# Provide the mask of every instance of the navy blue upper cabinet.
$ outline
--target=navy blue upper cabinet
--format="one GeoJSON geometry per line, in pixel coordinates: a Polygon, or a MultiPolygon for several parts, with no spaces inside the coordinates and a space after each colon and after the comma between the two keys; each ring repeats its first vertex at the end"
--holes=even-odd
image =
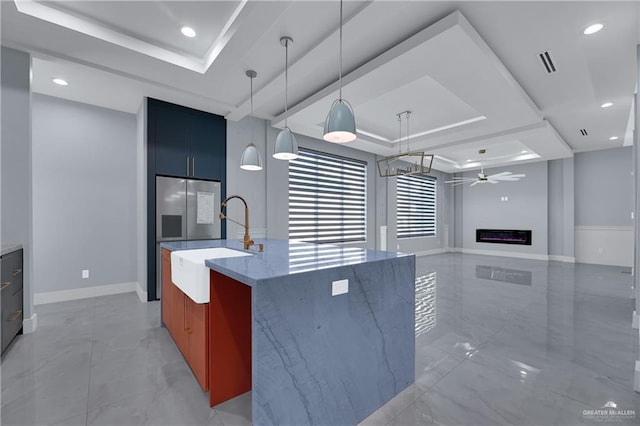
{"type": "Polygon", "coordinates": [[[226,121],[223,117],[152,99],[148,99],[148,141],[155,146],[155,174],[171,176],[221,180],[225,180],[226,142],[226,121]]]}
{"type": "MultiPolygon", "coordinates": [[[[190,128],[189,123],[190,119],[189,114],[179,109],[168,107],[159,107],[154,109],[153,120],[155,125],[156,173],[173,176],[188,176],[187,166],[190,161],[190,128]]],[[[149,117],[152,117],[151,108],[148,109],[149,117]]]]}
{"type": "Polygon", "coordinates": [[[226,121],[223,117],[210,114],[193,114],[191,124],[191,176],[207,179],[224,179],[225,169],[224,165],[226,161],[226,121]]]}

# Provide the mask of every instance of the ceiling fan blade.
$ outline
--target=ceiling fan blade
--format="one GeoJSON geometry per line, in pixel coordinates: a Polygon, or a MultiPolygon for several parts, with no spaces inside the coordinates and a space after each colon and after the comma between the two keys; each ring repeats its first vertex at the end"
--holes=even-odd
{"type": "Polygon", "coordinates": [[[479,180],[474,181],[473,183],[471,183],[470,187],[471,187],[477,184],[483,182],[479,180]]]}
{"type": "Polygon", "coordinates": [[[488,179],[492,179],[498,177],[504,176],[511,175],[511,172],[504,172],[496,174],[489,176],[488,175],[488,179]]]}
{"type": "Polygon", "coordinates": [[[500,182],[499,181],[490,179],[488,179],[488,182],[492,184],[496,184],[500,182]]]}
{"type": "Polygon", "coordinates": [[[521,179],[519,177],[507,176],[506,177],[502,177],[495,179],[498,181],[517,181],[521,179]]]}
{"type": "Polygon", "coordinates": [[[474,178],[462,177],[458,177],[456,178],[452,178],[452,180],[446,181],[444,182],[447,183],[454,183],[452,184],[459,183],[464,183],[471,182],[477,180],[474,178]]]}
{"type": "Polygon", "coordinates": [[[461,181],[460,182],[454,183],[450,186],[454,187],[463,185],[469,182],[461,181]]]}

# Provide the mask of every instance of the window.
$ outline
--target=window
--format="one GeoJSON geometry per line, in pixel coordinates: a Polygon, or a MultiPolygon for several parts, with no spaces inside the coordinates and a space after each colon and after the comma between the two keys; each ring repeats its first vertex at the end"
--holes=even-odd
{"type": "Polygon", "coordinates": [[[436,179],[431,177],[412,175],[405,175],[397,177],[397,238],[403,238],[436,236],[436,179]]]}
{"type": "Polygon", "coordinates": [[[328,243],[366,241],[366,162],[305,149],[299,149],[299,158],[289,161],[289,239],[309,242],[328,243]]]}

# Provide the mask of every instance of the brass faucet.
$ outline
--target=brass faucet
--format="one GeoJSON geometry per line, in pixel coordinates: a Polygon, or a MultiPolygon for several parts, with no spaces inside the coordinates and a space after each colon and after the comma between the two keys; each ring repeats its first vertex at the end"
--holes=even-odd
{"type": "Polygon", "coordinates": [[[232,195],[224,200],[221,204],[221,211],[219,217],[221,220],[226,219],[230,221],[239,225],[243,226],[245,230],[243,244],[244,249],[247,250],[253,245],[255,244],[253,240],[251,240],[249,233],[249,211],[248,206],[245,200],[241,196],[237,195],[232,195]],[[244,204],[245,212],[245,223],[243,224],[239,222],[229,218],[224,214],[224,210],[227,205],[227,202],[233,198],[237,198],[241,200],[244,204]]]}

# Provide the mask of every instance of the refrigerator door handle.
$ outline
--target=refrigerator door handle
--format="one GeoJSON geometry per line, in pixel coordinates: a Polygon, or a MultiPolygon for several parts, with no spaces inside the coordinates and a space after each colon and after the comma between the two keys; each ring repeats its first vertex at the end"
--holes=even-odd
{"type": "Polygon", "coordinates": [[[195,157],[192,157],[192,168],[191,170],[192,176],[195,176],[195,157]]]}
{"type": "Polygon", "coordinates": [[[189,176],[189,156],[186,156],[186,175],[189,176]]]}

